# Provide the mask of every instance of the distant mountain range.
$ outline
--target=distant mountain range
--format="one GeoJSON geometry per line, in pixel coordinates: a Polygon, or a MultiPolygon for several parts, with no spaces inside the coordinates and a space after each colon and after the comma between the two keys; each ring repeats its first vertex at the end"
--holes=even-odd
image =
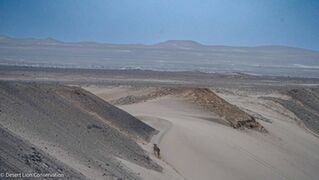
{"type": "Polygon", "coordinates": [[[220,46],[204,45],[194,41],[184,40],[172,40],[152,45],[130,44],[111,44],[91,42],[64,42],[49,38],[47,39],[35,39],[31,38],[19,39],[1,36],[0,39],[0,65],[36,66],[53,67],[88,68],[123,69],[145,69],[167,71],[194,71],[213,72],[234,73],[238,72],[245,73],[265,75],[294,76],[319,77],[319,52],[305,49],[282,46],[235,47],[227,46],[220,46]]]}

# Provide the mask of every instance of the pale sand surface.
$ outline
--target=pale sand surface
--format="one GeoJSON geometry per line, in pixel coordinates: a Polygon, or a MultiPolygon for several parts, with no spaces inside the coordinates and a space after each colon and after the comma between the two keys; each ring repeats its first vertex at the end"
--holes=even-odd
{"type": "MultiPolygon", "coordinates": [[[[236,130],[231,128],[205,119],[214,117],[214,115],[206,112],[184,102],[183,100],[170,96],[159,98],[145,102],[134,104],[121,106],[119,107],[136,116],[138,116],[147,123],[160,130],[160,134],[153,138],[152,142],[157,142],[161,148],[162,160],[166,162],[174,168],[180,174],[187,179],[244,179],[248,180],[263,179],[317,179],[319,175],[319,139],[295,123],[293,114],[284,109],[278,112],[278,108],[283,108],[255,96],[243,96],[223,94],[219,94],[228,101],[235,104],[251,113],[256,113],[260,114],[264,117],[271,120],[271,123],[259,121],[269,132],[268,134],[263,134],[259,132],[248,130],[236,130]]],[[[145,147],[151,153],[151,143],[145,147]]]]}
{"type": "Polygon", "coordinates": [[[119,161],[125,165],[128,169],[129,170],[135,173],[143,179],[148,180],[182,180],[186,179],[182,176],[174,169],[168,164],[167,163],[157,159],[154,157],[153,156],[153,160],[164,168],[162,172],[153,171],[142,167],[128,161],[122,159],[118,159],[119,161]]]}
{"type": "Polygon", "coordinates": [[[82,88],[86,89],[88,91],[89,91],[98,96],[106,101],[110,102],[110,101],[114,100],[130,95],[138,96],[144,94],[146,94],[152,91],[155,88],[146,88],[148,87],[142,88],[133,88],[129,86],[110,86],[104,87],[92,85],[88,86],[82,88]]]}

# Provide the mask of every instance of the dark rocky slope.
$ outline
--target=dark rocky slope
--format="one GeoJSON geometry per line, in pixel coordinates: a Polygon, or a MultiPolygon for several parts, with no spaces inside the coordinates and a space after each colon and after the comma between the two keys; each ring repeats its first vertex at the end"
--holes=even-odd
{"type": "Polygon", "coordinates": [[[209,111],[213,112],[217,114],[223,119],[225,120],[227,124],[234,128],[242,128],[244,127],[250,129],[254,129],[263,132],[267,132],[267,131],[261,124],[256,121],[254,117],[245,112],[236,106],[227,102],[227,101],[220,97],[209,89],[207,88],[194,88],[192,89],[186,90],[182,95],[189,100],[203,108],[209,111]]]}
{"type": "Polygon", "coordinates": [[[287,100],[276,98],[272,98],[272,100],[280,104],[295,114],[301,122],[299,123],[302,123],[310,130],[316,133],[317,134],[319,134],[319,90],[318,86],[317,88],[307,88],[293,89],[283,93],[291,97],[292,98],[287,100]]]}

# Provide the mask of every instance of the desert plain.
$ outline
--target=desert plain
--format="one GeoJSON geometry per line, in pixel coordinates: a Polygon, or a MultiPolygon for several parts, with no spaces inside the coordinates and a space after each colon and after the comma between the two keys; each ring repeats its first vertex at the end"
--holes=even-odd
{"type": "Polygon", "coordinates": [[[318,178],[319,160],[319,86],[319,80],[315,78],[302,78],[267,76],[255,76],[244,74],[227,74],[192,72],[168,72],[137,70],[101,70],[33,67],[0,66],[0,125],[1,129],[0,172],[20,172],[59,173],[70,179],[223,179],[246,179],[250,180],[261,179],[305,179],[314,180],[318,178]],[[153,152],[153,144],[160,146],[160,158],[156,157],[153,152]]]}

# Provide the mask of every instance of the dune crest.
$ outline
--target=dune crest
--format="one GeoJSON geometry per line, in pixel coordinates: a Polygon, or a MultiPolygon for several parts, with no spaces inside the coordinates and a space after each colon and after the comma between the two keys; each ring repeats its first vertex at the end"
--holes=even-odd
{"type": "Polygon", "coordinates": [[[255,118],[239,108],[220,97],[208,88],[156,88],[149,92],[138,96],[130,95],[111,101],[113,103],[116,105],[127,105],[131,104],[144,102],[149,100],[171,95],[185,99],[192,104],[194,104],[200,108],[215,113],[225,122],[224,124],[228,125],[236,129],[241,128],[245,128],[257,130],[261,132],[267,132],[267,130],[259,123],[255,120],[255,118]]]}
{"type": "Polygon", "coordinates": [[[234,128],[241,128],[243,127],[251,129],[255,129],[266,133],[266,129],[256,121],[254,117],[243,111],[236,106],[227,102],[227,101],[223,99],[207,88],[193,88],[195,89],[190,89],[183,92],[182,96],[186,98],[209,111],[216,113],[225,120],[228,124],[234,128]]]}

